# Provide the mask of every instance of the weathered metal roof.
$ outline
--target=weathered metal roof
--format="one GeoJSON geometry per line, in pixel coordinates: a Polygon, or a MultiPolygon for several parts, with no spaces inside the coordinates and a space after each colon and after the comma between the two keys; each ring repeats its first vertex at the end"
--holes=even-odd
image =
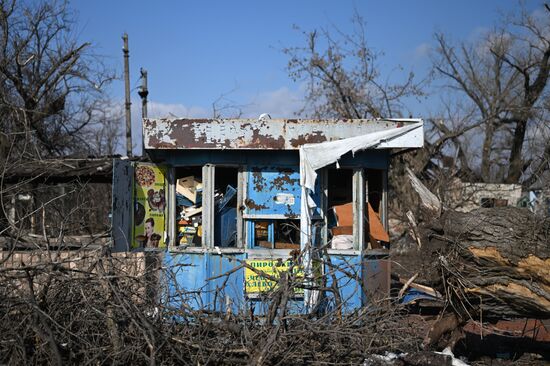
{"type": "Polygon", "coordinates": [[[278,150],[294,150],[307,143],[318,143],[337,140],[422,122],[420,119],[374,120],[357,119],[351,120],[315,120],[293,119],[149,119],[143,119],[143,136],[145,149],[245,149],[278,150]]]}

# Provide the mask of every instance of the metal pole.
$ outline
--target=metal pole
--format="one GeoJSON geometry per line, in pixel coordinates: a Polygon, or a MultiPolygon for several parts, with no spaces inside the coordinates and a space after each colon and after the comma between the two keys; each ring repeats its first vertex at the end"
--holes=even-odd
{"type": "Polygon", "coordinates": [[[142,83],[141,87],[138,93],[142,100],[142,119],[148,118],[147,117],[147,98],[148,94],[147,79],[147,72],[145,69],[141,68],[140,70],[142,83]]]}
{"type": "MultiPolygon", "coordinates": [[[[143,124],[143,120],[147,118],[148,115],[147,110],[147,98],[148,94],[147,79],[147,72],[145,69],[141,68],[140,67],[140,71],[142,83],[139,92],[138,90],[138,95],[141,97],[142,101],[142,126],[143,124]]],[[[144,140],[142,137],[142,157],[145,153],[145,147],[144,140]]]]}
{"type": "Polygon", "coordinates": [[[123,47],[124,63],[124,70],[125,92],[125,101],[126,123],[126,136],[127,156],[130,157],[132,156],[132,145],[131,122],[131,111],[130,92],[129,69],[129,57],[128,40],[128,36],[125,32],[122,37],[124,45],[123,47]]]}

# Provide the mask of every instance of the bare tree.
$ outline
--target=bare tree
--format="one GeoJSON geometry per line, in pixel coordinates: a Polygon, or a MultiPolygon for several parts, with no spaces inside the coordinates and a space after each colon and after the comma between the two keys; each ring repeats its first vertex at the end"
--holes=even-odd
{"type": "MultiPolygon", "coordinates": [[[[307,88],[305,106],[301,113],[307,113],[316,118],[356,118],[401,117],[404,113],[403,98],[422,95],[419,85],[415,82],[413,72],[405,73],[402,82],[394,82],[392,75],[382,76],[377,62],[381,54],[369,47],[366,37],[365,23],[361,16],[356,12],[351,20],[355,28],[354,33],[346,34],[336,28],[332,29],[321,28],[310,32],[303,32],[306,39],[306,46],[284,48],[283,52],[289,56],[288,69],[290,77],[295,81],[305,81],[307,88]]],[[[401,68],[397,67],[398,72],[402,72],[401,68]]]]}
{"type": "Polygon", "coordinates": [[[242,109],[247,105],[239,104],[230,98],[231,94],[238,90],[238,86],[234,86],[231,90],[220,94],[212,103],[212,118],[241,118],[243,114],[242,109]]]}
{"type": "Polygon", "coordinates": [[[90,143],[89,150],[89,154],[100,156],[109,156],[117,154],[122,148],[122,133],[121,126],[123,126],[124,111],[119,104],[113,103],[109,101],[105,101],[98,104],[99,109],[91,111],[92,115],[88,117],[93,120],[92,128],[90,128],[83,134],[90,143]]]}
{"type": "Polygon", "coordinates": [[[436,74],[441,77],[452,98],[460,101],[456,113],[454,126],[449,123],[436,123],[432,126],[439,135],[454,134],[452,150],[464,158],[460,160],[461,169],[467,171],[477,179],[485,182],[496,181],[511,183],[523,182],[529,185],[548,165],[550,146],[547,139],[539,142],[545,144],[541,149],[530,149],[529,142],[547,132],[548,78],[550,74],[550,12],[529,14],[523,8],[520,15],[511,19],[504,19],[499,27],[473,42],[452,43],[444,34],[436,34],[437,50],[434,65],[436,74]]]}
{"type": "Polygon", "coordinates": [[[20,0],[1,0],[0,5],[0,128],[14,147],[12,153],[53,156],[74,152],[88,146],[85,131],[94,128],[94,111],[101,107],[103,86],[114,77],[103,66],[100,60],[92,54],[91,44],[79,42],[73,32],[74,15],[68,7],[67,2],[54,0],[43,2],[20,0]]]}

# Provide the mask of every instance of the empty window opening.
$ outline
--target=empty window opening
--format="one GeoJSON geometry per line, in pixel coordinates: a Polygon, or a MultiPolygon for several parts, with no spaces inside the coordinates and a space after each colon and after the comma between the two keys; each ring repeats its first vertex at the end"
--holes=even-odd
{"type": "Polygon", "coordinates": [[[367,202],[365,206],[364,224],[365,234],[365,242],[367,249],[378,249],[387,247],[389,242],[389,236],[385,228],[383,223],[385,219],[383,211],[384,187],[384,170],[370,169],[366,169],[366,176],[367,202]]]}
{"type": "Polygon", "coordinates": [[[328,169],[327,193],[328,209],[327,215],[328,233],[328,240],[332,249],[354,249],[353,228],[353,170],[349,169],[328,169]]]}
{"type": "Polygon", "coordinates": [[[485,198],[481,198],[480,202],[480,206],[484,208],[500,207],[504,207],[508,206],[508,200],[504,199],[494,198],[483,197],[485,198]]]}
{"type": "Polygon", "coordinates": [[[367,182],[368,202],[373,210],[380,215],[381,210],[381,206],[383,194],[383,175],[384,171],[380,170],[368,169],[366,172],[367,178],[367,182]]]}
{"type": "Polygon", "coordinates": [[[351,203],[353,199],[352,185],[353,186],[352,180],[353,174],[353,170],[349,169],[328,169],[328,207],[330,208],[334,206],[351,203]]]}
{"type": "Polygon", "coordinates": [[[480,200],[481,207],[489,208],[494,207],[504,207],[508,206],[508,200],[499,198],[487,197],[485,197],[480,200]]]}
{"type": "Polygon", "coordinates": [[[237,247],[237,215],[238,211],[237,206],[238,174],[238,168],[234,167],[215,167],[215,172],[214,223],[214,245],[221,247],[237,247]]]}

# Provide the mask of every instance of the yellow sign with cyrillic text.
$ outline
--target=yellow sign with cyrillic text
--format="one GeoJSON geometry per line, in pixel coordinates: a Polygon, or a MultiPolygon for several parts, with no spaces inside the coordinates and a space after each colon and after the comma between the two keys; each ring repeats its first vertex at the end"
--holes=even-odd
{"type": "MultiPolygon", "coordinates": [[[[303,267],[290,259],[285,260],[281,259],[271,259],[261,260],[255,259],[253,260],[247,260],[245,264],[249,265],[245,268],[245,290],[246,294],[267,292],[276,288],[277,282],[272,279],[279,279],[282,272],[287,272],[292,268],[293,273],[298,277],[303,278],[303,267]]],[[[303,289],[295,289],[294,293],[303,293],[303,289]]]]}

